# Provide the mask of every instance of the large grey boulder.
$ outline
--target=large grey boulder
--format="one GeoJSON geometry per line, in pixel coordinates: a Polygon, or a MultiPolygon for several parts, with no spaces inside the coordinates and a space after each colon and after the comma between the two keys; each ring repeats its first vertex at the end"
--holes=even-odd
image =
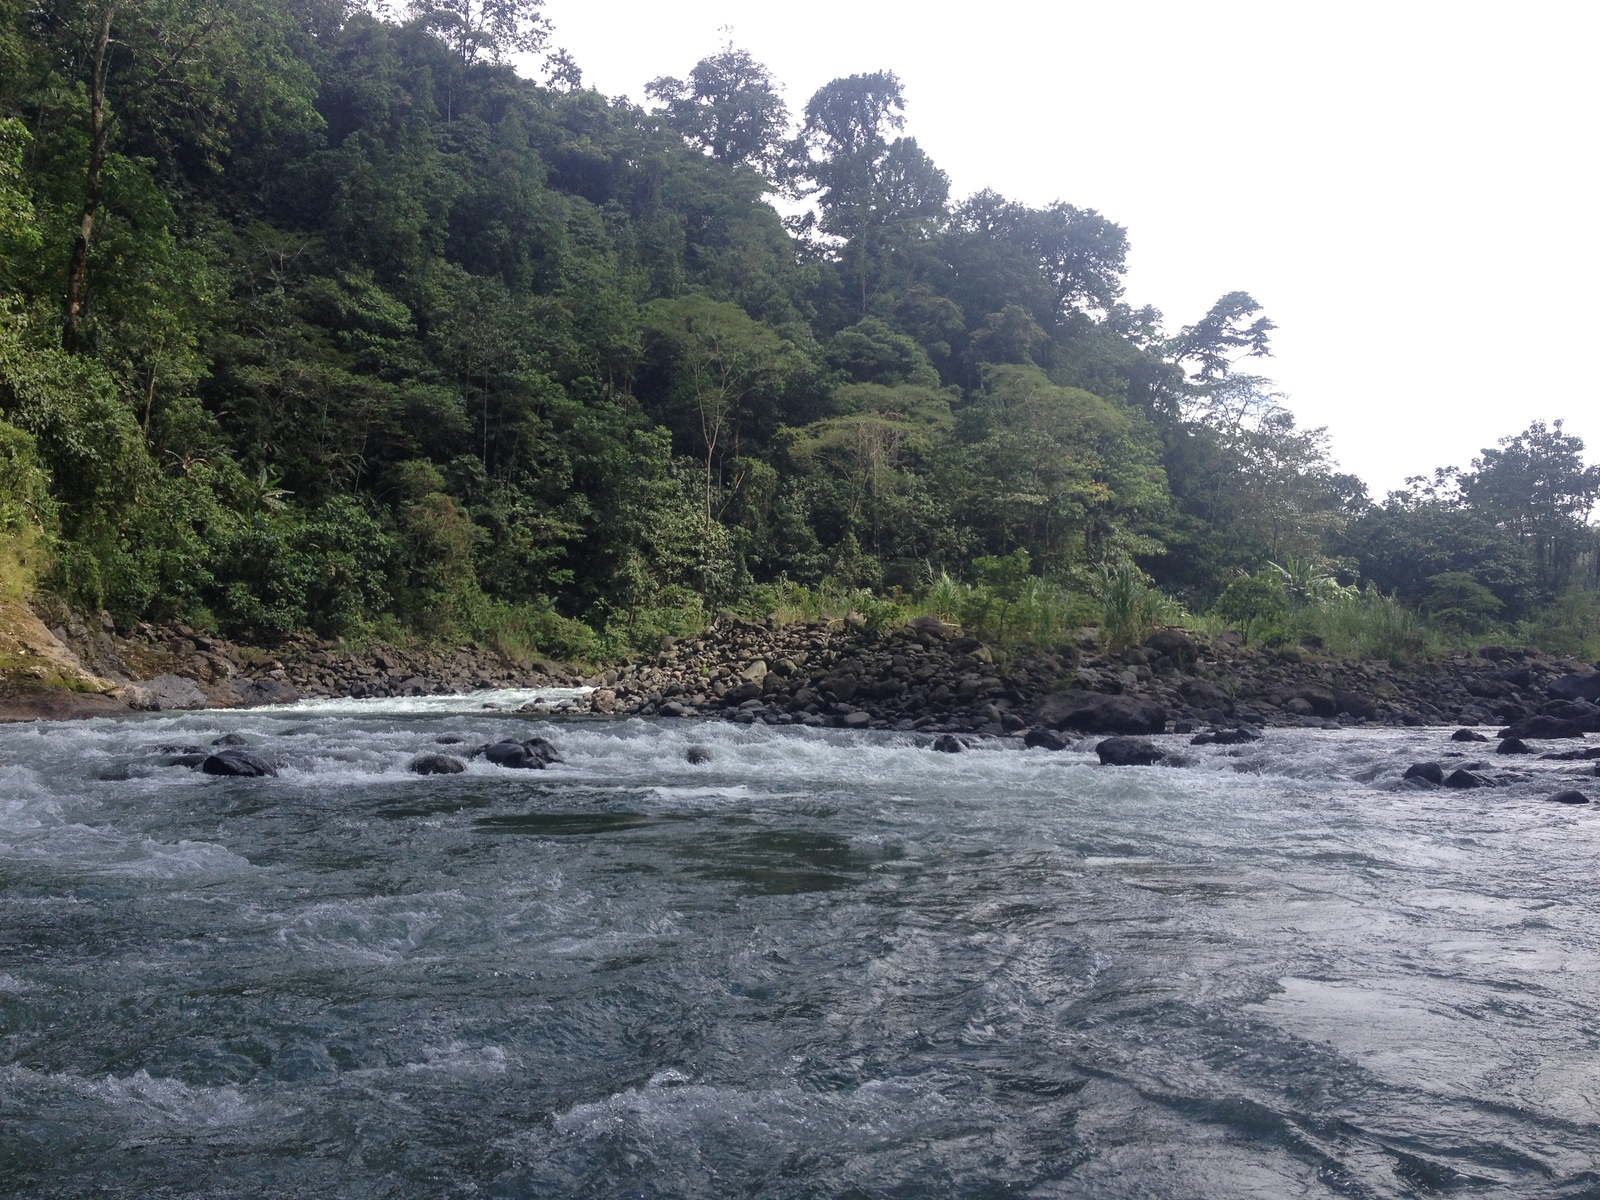
{"type": "Polygon", "coordinates": [[[1034,709],[1031,723],[1055,730],[1075,730],[1092,733],[1137,735],[1163,733],[1167,719],[1167,711],[1159,704],[1135,697],[1070,690],[1051,694],[1041,699],[1034,709]]]}
{"type": "Polygon", "coordinates": [[[1102,765],[1135,766],[1152,765],[1166,758],[1166,753],[1143,738],[1120,736],[1101,741],[1095,748],[1102,765]]]}
{"type": "Polygon", "coordinates": [[[123,699],[132,708],[143,711],[167,711],[205,708],[208,699],[193,680],[174,675],[160,675],[149,680],[127,685],[123,692],[123,699]]]}
{"type": "Polygon", "coordinates": [[[1557,679],[1550,684],[1547,691],[1553,698],[1572,701],[1586,701],[1590,703],[1600,703],[1600,671],[1588,670],[1568,674],[1557,679]]]}

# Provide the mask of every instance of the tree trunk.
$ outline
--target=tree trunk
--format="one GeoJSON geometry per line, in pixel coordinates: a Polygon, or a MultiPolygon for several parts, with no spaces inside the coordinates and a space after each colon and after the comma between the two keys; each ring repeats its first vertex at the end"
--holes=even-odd
{"type": "Polygon", "coordinates": [[[94,49],[90,97],[90,154],[78,232],[69,263],[65,303],[65,316],[62,339],[64,348],[73,353],[80,348],[81,324],[87,302],[88,280],[88,257],[100,200],[101,177],[106,159],[109,133],[106,110],[106,56],[116,4],[107,7],[94,49]]]}

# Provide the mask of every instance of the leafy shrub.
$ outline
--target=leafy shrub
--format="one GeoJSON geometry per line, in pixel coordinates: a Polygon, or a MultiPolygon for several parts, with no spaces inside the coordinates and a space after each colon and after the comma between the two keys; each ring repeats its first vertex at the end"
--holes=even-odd
{"type": "Polygon", "coordinates": [[[1252,629],[1259,624],[1276,625],[1289,615],[1289,604],[1281,579],[1273,573],[1258,573],[1253,575],[1241,575],[1230,582],[1214,606],[1214,612],[1242,634],[1246,643],[1250,640],[1252,629]]]}
{"type": "Polygon", "coordinates": [[[1151,586],[1141,572],[1130,564],[1125,563],[1115,568],[1103,567],[1099,579],[1098,594],[1103,635],[1112,651],[1121,650],[1146,640],[1158,625],[1175,621],[1181,616],[1181,608],[1176,602],[1151,586]]]}

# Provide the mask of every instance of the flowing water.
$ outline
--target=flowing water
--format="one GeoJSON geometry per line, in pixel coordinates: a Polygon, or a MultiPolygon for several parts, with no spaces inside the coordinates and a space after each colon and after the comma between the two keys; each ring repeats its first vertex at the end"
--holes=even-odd
{"type": "Polygon", "coordinates": [[[672,722],[527,720],[468,699],[354,703],[0,728],[0,1194],[36,1196],[998,1196],[1153,1197],[1600,1196],[1600,806],[1566,807],[1543,799],[1593,764],[1520,763],[1508,786],[1469,793],[1396,787],[1405,764],[1459,750],[1439,731],[1280,731],[1251,746],[1192,750],[1184,767],[1099,768],[1088,751],[932,753],[904,735],[672,722]],[[461,776],[416,778],[404,766],[417,751],[460,749],[508,734],[549,736],[566,760],[545,772],[503,770],[478,759],[461,776]],[[159,744],[202,744],[233,731],[282,769],[277,779],[225,779],[160,764],[159,744]],[[714,752],[705,766],[684,761],[695,742],[714,752]]]}

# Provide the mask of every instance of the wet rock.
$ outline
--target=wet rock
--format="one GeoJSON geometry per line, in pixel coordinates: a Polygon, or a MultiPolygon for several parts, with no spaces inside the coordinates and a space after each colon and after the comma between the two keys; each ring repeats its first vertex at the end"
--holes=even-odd
{"type": "Polygon", "coordinates": [[[691,745],[685,752],[686,761],[691,764],[698,765],[709,763],[713,760],[713,753],[710,748],[702,745],[691,745]]]}
{"type": "Polygon", "coordinates": [[[211,756],[207,752],[201,751],[175,754],[167,760],[165,765],[172,766],[179,766],[191,769],[199,767],[211,756]]]}
{"type": "Polygon", "coordinates": [[[1102,765],[1151,765],[1167,757],[1164,752],[1143,738],[1120,736],[1107,739],[1096,745],[1095,749],[1102,765]]]}
{"type": "Polygon", "coordinates": [[[1434,784],[1442,784],[1444,777],[1442,766],[1435,762],[1425,762],[1410,765],[1404,774],[1402,779],[1421,779],[1434,784]]]}
{"type": "Polygon", "coordinates": [[[1469,728],[1459,728],[1451,736],[1451,740],[1457,742],[1486,742],[1490,740],[1483,734],[1469,728]]]}
{"type": "Polygon", "coordinates": [[[666,717],[679,718],[685,716],[687,711],[684,705],[676,701],[665,701],[658,709],[658,714],[666,717]]]}
{"type": "Polygon", "coordinates": [[[419,775],[437,775],[461,773],[466,769],[464,761],[452,756],[438,753],[426,753],[414,757],[408,764],[408,770],[419,775]]]}
{"type": "Polygon", "coordinates": [[[211,746],[232,747],[245,746],[249,744],[248,739],[235,732],[231,732],[211,740],[211,746]]]}
{"type": "Polygon", "coordinates": [[[1496,753],[1506,755],[1531,754],[1532,750],[1521,739],[1512,737],[1503,739],[1497,748],[1496,753]]]}
{"type": "Polygon", "coordinates": [[[443,735],[433,739],[434,744],[443,745],[456,745],[463,744],[466,739],[462,737],[454,735],[443,735]]]}
{"type": "Polygon", "coordinates": [[[1564,789],[1551,795],[1548,799],[1553,802],[1567,804],[1586,804],[1591,801],[1586,794],[1576,789],[1564,789]]]}
{"type": "Polygon", "coordinates": [[[1135,697],[1076,691],[1064,691],[1050,694],[1042,699],[1034,709],[1033,718],[1036,725],[1057,730],[1069,729],[1092,733],[1127,734],[1155,734],[1164,732],[1167,718],[1166,708],[1157,703],[1135,697]]]}
{"type": "Polygon", "coordinates": [[[534,737],[522,742],[507,739],[484,747],[482,753],[491,763],[510,769],[543,769],[553,763],[563,761],[552,744],[542,737],[534,737]]]}
{"type": "Polygon", "coordinates": [[[237,749],[225,749],[206,757],[200,765],[201,772],[210,775],[236,777],[253,777],[274,776],[278,773],[275,768],[245,751],[237,749]]]}
{"type": "Polygon", "coordinates": [[[857,710],[844,715],[841,719],[841,723],[845,728],[856,729],[863,729],[870,725],[872,718],[868,712],[857,710]]]}
{"type": "Polygon", "coordinates": [[[1257,730],[1241,727],[1234,729],[1228,729],[1204,732],[1197,735],[1191,739],[1190,745],[1234,745],[1245,744],[1259,740],[1262,736],[1257,730]]]}
{"type": "Polygon", "coordinates": [[[207,698],[194,681],[180,676],[168,674],[126,686],[122,697],[130,707],[142,711],[164,711],[198,709],[205,707],[207,698]]]}
{"type": "Polygon", "coordinates": [[[1045,729],[1030,729],[1024,738],[1025,747],[1042,749],[1050,751],[1063,751],[1069,749],[1072,744],[1071,740],[1056,731],[1045,729]]]}
{"type": "Polygon", "coordinates": [[[1459,768],[1443,779],[1443,787],[1457,789],[1471,789],[1492,786],[1489,781],[1464,768],[1459,768]]]}
{"type": "Polygon", "coordinates": [[[1561,761],[1582,761],[1596,759],[1600,759],[1600,746],[1593,746],[1582,749],[1540,755],[1541,759],[1561,761]]]}
{"type": "Polygon", "coordinates": [[[966,750],[965,744],[955,735],[946,733],[937,736],[934,740],[931,748],[935,751],[945,753],[960,753],[966,750]]]}
{"type": "Polygon", "coordinates": [[[1536,715],[1515,723],[1499,733],[1500,738],[1541,739],[1581,738],[1585,731],[1579,722],[1541,715],[1536,715]]]}

